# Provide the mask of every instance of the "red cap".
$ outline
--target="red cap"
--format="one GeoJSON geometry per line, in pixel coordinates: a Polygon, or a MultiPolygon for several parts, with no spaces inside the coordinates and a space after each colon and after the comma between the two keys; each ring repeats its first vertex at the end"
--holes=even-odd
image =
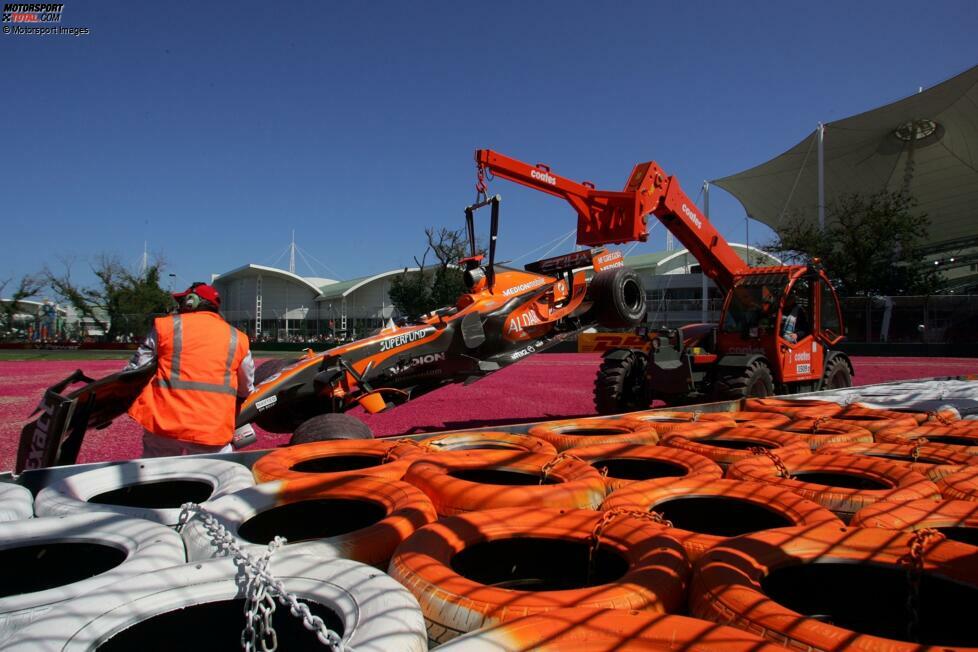
{"type": "Polygon", "coordinates": [[[189,294],[194,293],[201,299],[209,302],[219,307],[221,302],[220,296],[216,289],[212,286],[207,284],[198,282],[193,284],[186,290],[172,295],[178,302],[189,294]]]}

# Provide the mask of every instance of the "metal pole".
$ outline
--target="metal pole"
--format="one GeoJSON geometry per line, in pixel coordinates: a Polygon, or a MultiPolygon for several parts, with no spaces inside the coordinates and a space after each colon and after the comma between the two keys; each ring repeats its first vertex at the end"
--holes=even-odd
{"type": "MultiPolygon", "coordinates": [[[[708,305],[708,286],[707,277],[703,270],[701,264],[701,323],[707,323],[708,305]]],[[[708,181],[703,181],[704,208],[704,215],[708,221],[710,216],[709,201],[709,191],[710,185],[708,181]]]]}
{"type": "Polygon", "coordinates": [[[825,223],[825,209],[824,186],[824,123],[818,122],[817,139],[818,146],[817,150],[818,166],[818,177],[817,181],[818,185],[818,214],[819,228],[824,231],[825,223]]]}
{"type": "Polygon", "coordinates": [[[745,215],[745,236],[746,256],[747,266],[751,267],[750,245],[749,232],[749,216],[745,215]]]}

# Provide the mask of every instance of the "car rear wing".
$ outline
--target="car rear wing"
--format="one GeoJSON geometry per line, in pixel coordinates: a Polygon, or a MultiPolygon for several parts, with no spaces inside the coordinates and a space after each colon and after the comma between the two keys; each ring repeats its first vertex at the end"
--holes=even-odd
{"type": "Polygon", "coordinates": [[[567,271],[590,267],[594,268],[595,272],[624,266],[624,256],[620,251],[601,248],[595,248],[570,253],[530,263],[524,266],[525,271],[546,275],[555,276],[567,271]]]}

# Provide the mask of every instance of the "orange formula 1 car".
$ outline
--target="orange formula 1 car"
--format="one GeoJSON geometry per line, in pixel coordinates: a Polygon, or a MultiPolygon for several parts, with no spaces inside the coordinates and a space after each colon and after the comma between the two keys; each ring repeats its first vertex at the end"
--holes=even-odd
{"type": "Polygon", "coordinates": [[[361,404],[369,413],[385,410],[450,383],[471,383],[537,352],[543,351],[590,326],[625,327],[640,323],[645,317],[645,294],[637,274],[624,266],[621,252],[595,248],[537,261],[520,270],[494,264],[500,200],[498,195],[465,208],[470,256],[462,261],[466,290],[454,304],[349,344],[320,353],[312,353],[292,362],[269,360],[256,371],[256,390],[243,402],[237,426],[252,422],[271,432],[292,432],[302,425],[303,440],[347,436],[364,426],[350,417],[336,418],[340,413],[361,404]],[[492,211],[487,261],[476,249],[474,212],[486,206],[492,211]],[[584,270],[595,269],[589,281],[584,270]]]}

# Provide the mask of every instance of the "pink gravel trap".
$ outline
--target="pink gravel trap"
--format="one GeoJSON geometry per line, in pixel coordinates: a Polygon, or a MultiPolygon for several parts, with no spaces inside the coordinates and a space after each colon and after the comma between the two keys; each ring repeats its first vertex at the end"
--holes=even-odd
{"type": "MultiPolygon", "coordinates": [[[[456,429],[497,426],[522,422],[590,416],[595,414],[592,399],[592,385],[600,360],[600,354],[542,354],[516,364],[469,386],[455,385],[438,390],[386,413],[371,415],[358,408],[350,413],[368,424],[378,437],[456,429]]],[[[0,361],[0,471],[9,471],[13,468],[20,431],[47,388],[80,368],[90,377],[99,378],[117,371],[126,364],[120,360],[66,361],[0,361]]],[[[978,373],[978,360],[951,358],[881,358],[857,357],[852,359],[856,370],[855,383],[859,385],[927,377],[978,373]]],[[[125,415],[106,429],[88,432],[79,455],[79,463],[133,459],[141,454],[141,428],[125,415]]],[[[271,434],[256,428],[259,438],[253,449],[276,447],[287,442],[290,435],[271,434]]]]}

